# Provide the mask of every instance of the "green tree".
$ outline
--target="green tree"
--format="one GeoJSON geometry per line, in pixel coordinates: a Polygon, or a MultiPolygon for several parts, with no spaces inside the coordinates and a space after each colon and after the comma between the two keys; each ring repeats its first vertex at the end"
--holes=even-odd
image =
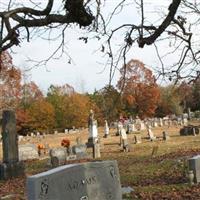
{"type": "Polygon", "coordinates": [[[119,92],[113,86],[109,85],[105,86],[105,87],[98,91],[94,92],[93,96],[93,100],[96,104],[101,110],[104,118],[105,119],[109,120],[110,122],[115,120],[119,118],[119,113],[121,113],[123,109],[122,101],[121,100],[121,96],[119,92]]]}
{"type": "Polygon", "coordinates": [[[53,108],[54,106],[55,114],[56,123],[55,127],[58,129],[62,129],[62,130],[66,128],[66,121],[67,109],[66,109],[68,102],[68,94],[65,94],[60,91],[60,87],[52,85],[51,85],[48,90],[47,97],[47,101],[52,104],[53,108]]]}
{"type": "Polygon", "coordinates": [[[160,87],[160,101],[158,105],[158,107],[156,111],[156,116],[161,117],[163,117],[170,114],[174,114],[178,115],[182,114],[183,110],[181,106],[181,98],[178,93],[177,87],[173,86],[174,85],[170,85],[165,87],[160,87]]]}

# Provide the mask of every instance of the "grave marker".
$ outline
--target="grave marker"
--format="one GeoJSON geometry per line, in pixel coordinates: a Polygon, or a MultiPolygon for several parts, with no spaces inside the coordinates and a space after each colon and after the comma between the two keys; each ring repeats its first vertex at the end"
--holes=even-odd
{"type": "Polygon", "coordinates": [[[16,120],[14,111],[9,110],[5,110],[3,111],[2,128],[2,137],[3,143],[2,141],[3,147],[3,162],[0,166],[0,179],[5,179],[5,180],[10,178],[19,176],[24,175],[24,167],[23,162],[19,162],[18,140],[17,136],[16,125],[16,120]]]}
{"type": "Polygon", "coordinates": [[[73,200],[122,200],[122,196],[120,180],[119,172],[118,167],[116,161],[100,161],[96,162],[73,164],[62,166],[27,178],[27,188],[28,200],[41,200],[45,199],[52,200],[62,200],[66,199],[73,200]]]}
{"type": "Polygon", "coordinates": [[[195,183],[199,183],[200,181],[200,155],[196,155],[198,156],[195,156],[191,158],[188,160],[189,166],[189,170],[192,170],[194,174],[194,181],[195,183]]]}

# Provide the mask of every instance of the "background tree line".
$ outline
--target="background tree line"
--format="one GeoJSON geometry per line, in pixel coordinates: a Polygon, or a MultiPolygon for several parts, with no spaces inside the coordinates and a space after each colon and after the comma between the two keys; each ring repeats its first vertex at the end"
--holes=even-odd
{"type": "Polygon", "coordinates": [[[94,109],[95,117],[98,121],[99,125],[103,125],[104,119],[106,119],[110,122],[117,120],[121,114],[126,117],[139,115],[141,118],[157,116],[155,117],[162,117],[171,114],[180,115],[189,108],[193,111],[200,110],[200,78],[190,84],[183,82],[178,85],[173,85],[159,86],[156,82],[155,78],[151,70],[146,67],[140,60],[131,60],[120,69],[121,75],[116,87],[108,85],[101,89],[95,91],[91,94],[87,93],[83,94],[77,93],[71,85],[65,84],[60,86],[52,85],[48,88],[47,94],[43,94],[39,87],[33,81],[31,82],[22,84],[22,75],[21,70],[13,66],[11,55],[6,52],[1,54],[0,64],[2,73],[0,80],[0,89],[1,93],[0,104],[0,110],[7,109],[15,109],[17,118],[17,127],[20,134],[25,134],[31,131],[38,131],[50,133],[54,130],[62,131],[67,128],[78,127],[87,127],[88,114],[90,109],[94,109]]]}

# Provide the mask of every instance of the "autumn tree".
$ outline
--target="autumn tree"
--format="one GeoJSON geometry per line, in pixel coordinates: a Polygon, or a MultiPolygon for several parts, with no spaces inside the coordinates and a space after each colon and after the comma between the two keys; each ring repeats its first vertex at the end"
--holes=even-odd
{"type": "Polygon", "coordinates": [[[16,109],[17,106],[21,97],[21,71],[14,66],[12,60],[12,58],[8,52],[2,52],[4,53],[0,54],[0,110],[5,109],[11,108],[16,109]]]}
{"type": "Polygon", "coordinates": [[[38,100],[31,104],[31,105],[28,110],[28,114],[30,118],[29,123],[30,128],[35,131],[37,131],[49,133],[52,131],[55,126],[55,115],[54,108],[51,104],[44,100],[38,100]]]}
{"type": "Polygon", "coordinates": [[[88,121],[89,110],[91,109],[90,104],[90,99],[86,96],[82,94],[75,93],[73,94],[67,98],[66,99],[65,105],[66,111],[65,120],[66,118],[66,127],[87,127],[88,121]]]}
{"type": "Polygon", "coordinates": [[[159,89],[155,81],[155,78],[151,70],[146,67],[141,61],[137,60],[130,60],[129,62],[120,69],[121,76],[119,81],[117,85],[120,90],[122,90],[122,98],[124,103],[126,107],[126,111],[130,114],[137,114],[141,117],[143,118],[145,117],[149,117],[153,115],[157,106],[159,99],[160,96],[159,89]]]}
{"type": "Polygon", "coordinates": [[[16,109],[16,113],[17,129],[19,133],[24,135],[31,130],[32,130],[32,126],[31,128],[29,121],[30,123],[31,118],[29,115],[30,113],[28,109],[33,103],[44,98],[42,93],[38,86],[32,81],[29,83],[23,84],[21,88],[21,96],[19,102],[19,103],[16,109]]]}
{"type": "Polygon", "coordinates": [[[36,127],[33,128],[30,123],[31,122],[31,118],[30,113],[28,110],[29,109],[24,109],[19,107],[19,108],[16,109],[16,125],[18,134],[24,135],[28,135],[26,134],[31,131],[36,127]]]}
{"type": "Polygon", "coordinates": [[[35,82],[31,81],[31,82],[23,84],[22,87],[22,101],[21,99],[24,108],[29,107],[33,102],[42,98],[44,98],[43,95],[42,91],[39,88],[35,82]]]}

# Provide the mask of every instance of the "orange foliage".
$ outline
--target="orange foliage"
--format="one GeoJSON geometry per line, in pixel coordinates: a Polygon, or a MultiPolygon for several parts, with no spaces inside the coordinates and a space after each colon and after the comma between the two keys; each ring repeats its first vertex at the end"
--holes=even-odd
{"type": "Polygon", "coordinates": [[[38,100],[32,104],[28,110],[28,113],[30,117],[31,118],[29,122],[29,126],[33,129],[43,132],[43,131],[47,132],[51,131],[54,127],[55,123],[55,114],[53,106],[51,104],[44,100],[38,100]]]}
{"type": "Polygon", "coordinates": [[[160,93],[154,77],[151,70],[145,67],[145,65],[141,62],[137,60],[131,60],[125,66],[124,65],[120,71],[122,76],[121,77],[118,83],[118,87],[119,89],[123,89],[123,100],[125,104],[128,109],[133,110],[142,118],[152,116],[155,112],[160,97],[160,93]]]}
{"type": "Polygon", "coordinates": [[[2,52],[0,55],[0,88],[1,94],[0,105],[0,109],[12,108],[16,108],[16,106],[18,102],[21,95],[21,71],[18,69],[16,69],[12,62],[12,59],[8,52],[2,52]]]}

